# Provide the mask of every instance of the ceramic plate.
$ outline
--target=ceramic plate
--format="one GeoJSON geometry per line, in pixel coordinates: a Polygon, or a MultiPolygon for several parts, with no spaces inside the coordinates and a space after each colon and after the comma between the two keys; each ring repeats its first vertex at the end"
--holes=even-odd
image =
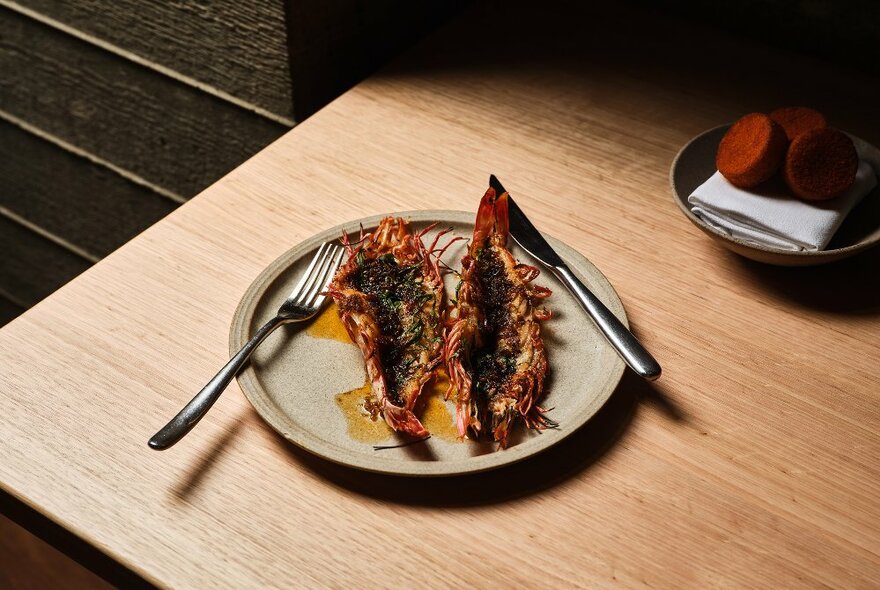
{"type": "MultiPolygon", "coordinates": [[[[683,147],[674,160],[670,172],[670,181],[675,202],[692,223],[723,246],[745,257],[762,262],[785,266],[805,266],[827,263],[851,256],[880,243],[880,184],[852,210],[838,230],[825,250],[796,252],[760,245],[738,238],[733,237],[709,225],[693,214],[687,201],[690,194],[716,171],[715,156],[721,139],[731,125],[724,125],[707,131],[695,137],[683,147]]],[[[880,177],[880,149],[850,134],[861,159],[871,164],[875,171],[880,177]]]]}
{"type": "MultiPolygon", "coordinates": [[[[429,440],[399,448],[374,450],[374,446],[396,445],[406,439],[390,431],[381,418],[374,422],[360,408],[368,391],[361,353],[344,332],[332,305],[309,325],[285,325],[263,343],[237,381],[261,417],[289,441],[318,456],[351,467],[381,473],[417,476],[444,476],[483,471],[520,461],[547,449],[581,427],[602,407],[620,380],[625,366],[565,288],[548,273],[542,273],[536,283],[550,287],[554,293],[546,302],[555,315],[542,326],[551,370],[545,382],[544,406],[553,409],[548,415],[559,423],[559,428],[538,433],[519,428],[511,434],[511,446],[501,451],[495,443],[456,439],[453,423],[454,403],[443,401],[444,384],[426,385],[416,412],[433,435],[429,440]]],[[[278,258],[255,280],[242,299],[231,325],[230,350],[235,353],[261,325],[272,317],[321,243],[338,238],[344,231],[355,236],[361,223],[368,230],[376,226],[381,216],[353,221],[313,236],[278,258]]],[[[628,323],[621,303],[611,284],[585,257],[555,239],[547,238],[570,267],[622,322],[628,323]]],[[[409,219],[416,231],[437,220],[439,228],[453,228],[454,236],[472,236],[474,213],[446,211],[420,211],[394,214],[409,219]]],[[[442,260],[457,269],[466,247],[463,240],[453,244],[442,260]]],[[[521,261],[540,266],[514,244],[513,253],[521,261]]],[[[457,280],[449,272],[445,278],[448,293],[453,292],[457,280]]],[[[425,242],[431,242],[434,232],[428,232],[425,242]]]]}

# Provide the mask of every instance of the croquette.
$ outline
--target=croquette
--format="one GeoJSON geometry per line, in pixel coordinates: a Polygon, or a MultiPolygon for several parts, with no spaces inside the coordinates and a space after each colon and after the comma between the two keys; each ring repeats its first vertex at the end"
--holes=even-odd
{"type": "Polygon", "coordinates": [[[782,127],[786,134],[789,141],[793,141],[798,136],[808,131],[824,128],[828,126],[825,118],[820,112],[808,107],[783,107],[773,111],[768,115],[772,120],[782,127]]]}
{"type": "Polygon", "coordinates": [[[788,145],[788,141],[784,130],[767,115],[760,113],[751,113],[744,116],[734,123],[721,140],[716,156],[716,166],[720,173],[732,184],[741,188],[752,188],[771,178],[782,164],[788,145]]]}
{"type": "Polygon", "coordinates": [[[783,169],[783,178],[792,192],[799,197],[806,200],[824,200],[838,196],[846,191],[854,182],[858,167],[858,155],[852,140],[841,131],[827,127],[809,131],[798,136],[792,141],[787,153],[783,169]]]}

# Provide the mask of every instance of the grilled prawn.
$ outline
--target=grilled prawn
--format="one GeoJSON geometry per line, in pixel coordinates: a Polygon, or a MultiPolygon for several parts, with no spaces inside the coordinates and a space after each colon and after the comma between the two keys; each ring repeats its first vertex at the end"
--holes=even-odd
{"type": "Polygon", "coordinates": [[[454,304],[447,315],[444,354],[450,385],[447,395],[456,394],[456,424],[460,436],[465,436],[469,428],[476,434],[489,430],[495,440],[505,447],[512,426],[520,416],[529,428],[541,429],[555,425],[538,404],[548,366],[539,322],[550,318],[551,313],[539,303],[551,294],[549,289],[531,284],[539,273],[538,268],[518,263],[506,247],[509,232],[507,192],[499,195],[491,187],[482,198],[477,214],[473,238],[464,257],[454,304]]]}
{"type": "Polygon", "coordinates": [[[443,231],[427,249],[421,239],[430,227],[418,234],[412,234],[407,221],[401,218],[386,217],[374,231],[362,236],[356,245],[342,238],[349,257],[327,289],[338,306],[339,315],[349,335],[362,352],[374,397],[374,407],[380,411],[391,428],[420,438],[429,434],[412,411],[424,385],[434,374],[442,359],[442,330],[440,314],[444,293],[437,260],[432,254],[443,231]]]}

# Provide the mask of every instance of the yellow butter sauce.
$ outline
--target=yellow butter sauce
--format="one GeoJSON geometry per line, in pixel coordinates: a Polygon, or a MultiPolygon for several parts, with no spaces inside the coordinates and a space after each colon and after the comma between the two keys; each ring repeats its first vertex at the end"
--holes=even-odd
{"type": "Polygon", "coordinates": [[[307,334],[314,337],[336,340],[341,342],[353,344],[342,322],[339,318],[337,308],[335,303],[331,303],[310,323],[306,330],[307,334]]]}
{"type": "MultiPolygon", "coordinates": [[[[373,444],[386,441],[393,433],[381,416],[372,407],[372,390],[369,380],[359,388],[336,395],[336,402],[346,419],[349,436],[354,440],[373,444]]],[[[450,442],[458,442],[459,440],[452,413],[448,409],[444,400],[444,395],[448,387],[448,380],[441,370],[438,375],[424,387],[416,412],[422,423],[432,436],[450,442]]]]}
{"type": "Polygon", "coordinates": [[[348,434],[354,440],[361,442],[374,444],[387,440],[393,433],[384,420],[379,416],[372,416],[365,408],[372,396],[371,385],[368,380],[362,387],[336,395],[336,402],[346,418],[348,434]]]}
{"type": "Polygon", "coordinates": [[[424,403],[424,409],[420,416],[422,423],[432,436],[450,442],[456,442],[460,440],[454,423],[454,419],[444,400],[444,396],[449,386],[449,381],[444,370],[440,369],[433,380],[426,385],[422,393],[421,398],[424,403]]]}
{"type": "MultiPolygon", "coordinates": [[[[383,419],[371,406],[372,392],[368,378],[364,385],[356,389],[337,394],[335,400],[346,419],[349,436],[356,441],[374,444],[388,440],[393,433],[383,419]]],[[[440,370],[433,380],[425,386],[416,409],[416,413],[423,424],[433,437],[452,442],[459,440],[452,415],[445,403],[444,396],[449,386],[449,382],[444,371],[440,370]]],[[[335,340],[346,343],[352,343],[340,319],[335,304],[331,304],[320,313],[307,328],[307,332],[310,336],[335,340]]]]}

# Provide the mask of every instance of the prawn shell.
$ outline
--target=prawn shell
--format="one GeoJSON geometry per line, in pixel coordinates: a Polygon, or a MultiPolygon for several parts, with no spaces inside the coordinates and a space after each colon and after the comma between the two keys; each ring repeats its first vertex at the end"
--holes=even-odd
{"type": "MultiPolygon", "coordinates": [[[[431,226],[416,235],[412,233],[408,222],[400,217],[385,217],[372,232],[360,231],[357,241],[353,243],[345,234],[341,240],[348,254],[348,260],[339,270],[326,291],[336,301],[340,317],[351,339],[361,350],[374,398],[386,422],[392,429],[417,437],[427,437],[429,433],[413,412],[423,387],[434,375],[442,360],[440,312],[444,301],[443,285],[436,260],[432,260],[431,251],[436,245],[436,241],[427,249],[421,239],[431,226]],[[425,297],[420,307],[401,303],[395,308],[407,311],[398,313],[401,326],[406,325],[408,330],[418,324],[419,330],[410,343],[402,340],[409,337],[407,332],[394,336],[395,340],[389,344],[389,326],[382,323],[376,300],[382,294],[368,295],[357,288],[359,274],[367,261],[377,264],[380,257],[391,255],[395,264],[389,267],[399,273],[400,269],[414,269],[410,279],[425,297]],[[391,367],[383,364],[382,346],[397,349],[402,358],[411,359],[412,372],[395,381],[392,389],[388,379],[391,367]],[[415,345],[434,338],[437,343],[415,351],[415,345]],[[429,308],[434,310],[433,314],[426,312],[429,308]]],[[[393,282],[392,289],[400,286],[393,282]]]]}
{"type": "Polygon", "coordinates": [[[456,394],[456,423],[459,436],[464,437],[469,430],[477,435],[488,429],[495,440],[505,447],[513,425],[520,420],[528,427],[540,430],[555,425],[545,414],[546,410],[537,404],[543,394],[543,385],[548,369],[547,356],[540,333],[540,323],[553,315],[541,302],[551,294],[549,289],[531,284],[541,273],[536,267],[518,263],[507,247],[509,235],[508,193],[498,194],[490,187],[480,201],[474,226],[474,233],[466,255],[462,259],[457,299],[447,315],[444,354],[450,385],[449,395],[456,394]],[[511,374],[507,375],[489,392],[475,392],[475,355],[486,350],[496,353],[503,350],[515,365],[511,374]]]}

